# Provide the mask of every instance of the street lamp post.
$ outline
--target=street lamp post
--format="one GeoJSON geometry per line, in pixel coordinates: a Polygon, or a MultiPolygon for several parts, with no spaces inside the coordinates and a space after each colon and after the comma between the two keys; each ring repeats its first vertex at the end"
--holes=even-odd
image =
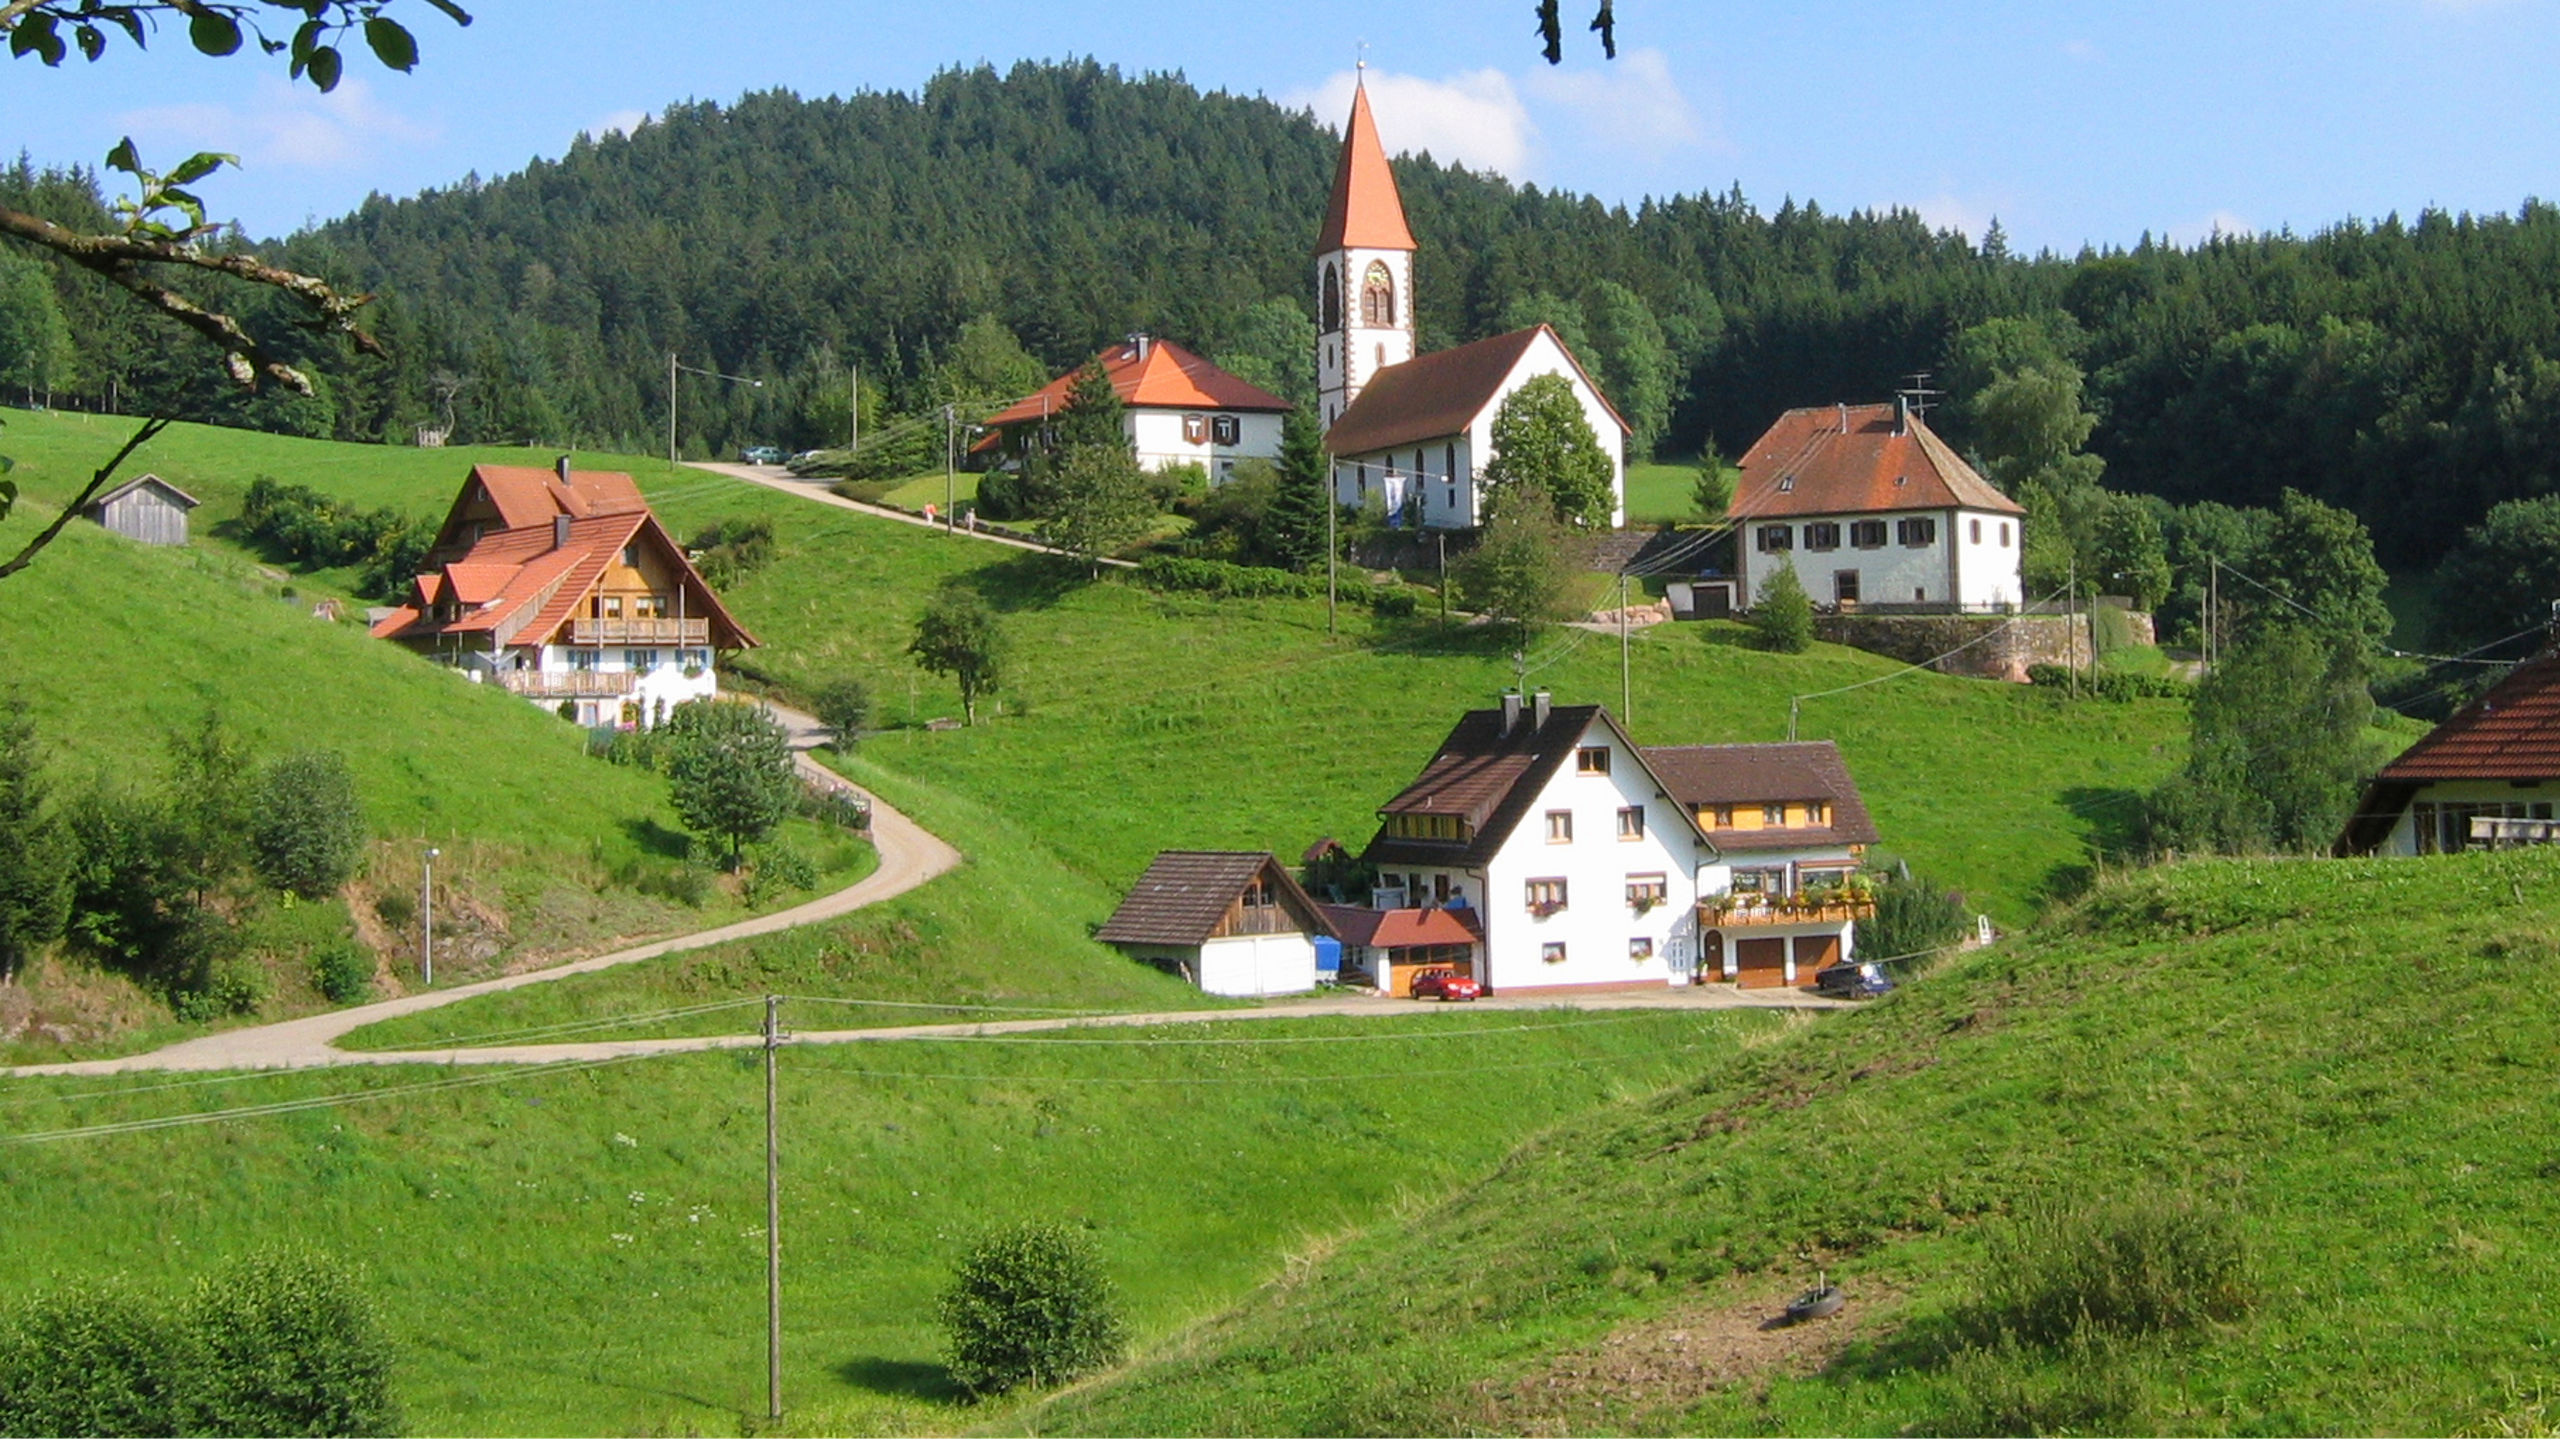
{"type": "Polygon", "coordinates": [[[420,911],[422,920],[422,963],[424,983],[430,989],[433,984],[432,899],[432,865],[440,856],[440,849],[431,846],[425,851],[420,911]]]}
{"type": "Polygon", "coordinates": [[[668,357],[667,398],[667,441],[670,466],[678,464],[676,390],[679,372],[750,385],[756,388],[764,388],[763,380],[728,374],[714,370],[682,365],[676,353],[671,352],[668,357]]]}

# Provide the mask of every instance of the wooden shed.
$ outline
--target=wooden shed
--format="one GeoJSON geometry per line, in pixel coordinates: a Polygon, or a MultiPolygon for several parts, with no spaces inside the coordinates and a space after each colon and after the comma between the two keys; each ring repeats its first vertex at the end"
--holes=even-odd
{"type": "Polygon", "coordinates": [[[1135,958],[1176,973],[1216,995],[1251,996],[1308,991],[1317,987],[1316,938],[1333,934],[1327,919],[1296,881],[1266,852],[1165,851],[1159,854],[1097,936],[1135,958]]]}
{"type": "Polygon", "coordinates": [[[188,513],[200,503],[192,496],[152,474],[145,474],[96,498],[83,513],[109,530],[149,545],[182,545],[188,542],[188,513]]]}

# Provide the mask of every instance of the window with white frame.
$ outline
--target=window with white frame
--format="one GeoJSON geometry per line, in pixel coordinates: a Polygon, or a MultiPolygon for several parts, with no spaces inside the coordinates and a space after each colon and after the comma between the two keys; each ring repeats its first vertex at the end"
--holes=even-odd
{"type": "Polygon", "coordinates": [[[1569,844],[1573,839],[1573,813],[1569,810],[1551,810],[1545,814],[1547,842],[1551,844],[1569,844]]]}
{"type": "Polygon", "coordinates": [[[1645,835],[1645,812],[1642,806],[1621,807],[1617,812],[1617,835],[1621,841],[1641,841],[1645,835]]]}

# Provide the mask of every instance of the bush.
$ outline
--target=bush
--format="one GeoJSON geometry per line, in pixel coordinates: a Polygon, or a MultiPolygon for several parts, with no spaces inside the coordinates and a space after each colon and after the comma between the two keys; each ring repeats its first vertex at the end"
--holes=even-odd
{"type": "Polygon", "coordinates": [[[376,966],[374,956],[354,939],[342,937],[323,945],[313,957],[313,983],[322,995],[335,1005],[358,1004],[370,999],[376,966]]]}
{"type": "Polygon", "coordinates": [[[670,900],[691,908],[701,908],[711,896],[714,881],[712,875],[700,866],[688,864],[661,870],[654,870],[638,875],[632,886],[640,893],[670,900]]]}
{"type": "Polygon", "coordinates": [[[697,534],[692,545],[698,570],[713,588],[723,588],[766,565],[776,554],[772,521],[766,515],[713,523],[697,534]]]}
{"type": "Polygon", "coordinates": [[[2094,1335],[2140,1336],[2236,1318],[2251,1307],[2252,1293],[2237,1213],[2186,1198],[2148,1195],[2125,1200],[2033,1209],[1993,1236],[1989,1245],[1975,1322],[1986,1335],[2047,1346],[2094,1335]]]}
{"type": "Polygon", "coordinates": [[[821,684],[811,698],[815,717],[831,732],[833,747],[842,752],[851,750],[861,730],[869,723],[873,709],[871,692],[861,680],[851,677],[838,677],[821,684]]]}
{"type": "MultiPolygon", "coordinates": [[[[180,1020],[199,1022],[254,1013],[264,1002],[270,989],[266,972],[243,957],[224,953],[208,957],[200,981],[176,990],[169,998],[173,1012],[180,1020]]],[[[226,925],[222,937],[226,941],[231,937],[226,925]]]]}
{"type": "Polygon", "coordinates": [[[1813,639],[1813,605],[1792,567],[1783,565],[1770,573],[1749,613],[1749,623],[1760,648],[1782,653],[1802,653],[1810,649],[1813,639]]]}
{"type": "Polygon", "coordinates": [[[23,1303],[0,1331],[0,1434],[25,1436],[178,1435],[207,1433],[200,1400],[204,1370],[196,1335],[162,1304],[119,1280],[43,1293],[23,1303]]]}
{"type": "Polygon", "coordinates": [[[759,900],[775,894],[815,889],[821,877],[815,863],[803,852],[792,846],[779,844],[767,847],[758,853],[749,881],[750,897],[759,900]]]}
{"type": "Polygon", "coordinates": [[[1961,942],[1973,925],[1963,895],[1937,886],[1924,876],[1889,877],[1875,889],[1875,914],[1857,924],[1857,946],[1861,957],[1882,960],[1919,955],[1961,942]]]}
{"type": "MultiPolygon", "coordinates": [[[[1130,574],[1143,587],[1164,592],[1194,592],[1232,599],[1287,598],[1323,599],[1328,591],[1324,573],[1303,574],[1275,568],[1242,565],[1219,560],[1156,555],[1140,563],[1130,574]]],[[[1334,592],[1343,603],[1367,604],[1384,617],[1408,616],[1415,612],[1418,600],[1411,590],[1400,586],[1381,586],[1357,574],[1339,577],[1334,592]]]]}
{"type": "Polygon", "coordinates": [[[374,914],[386,925],[396,929],[404,928],[417,918],[417,898],[400,887],[382,892],[373,901],[374,914]]]}
{"type": "Polygon", "coordinates": [[[206,1434],[308,1436],[383,1436],[397,1430],[397,1417],[388,1388],[393,1349],[377,1322],[368,1298],[347,1271],[322,1256],[296,1249],[275,1249],[247,1256],[200,1282],[184,1313],[194,1332],[202,1366],[201,1404],[206,1434]]]}
{"type": "Polygon", "coordinates": [[[1079,1232],[1046,1222],[1026,1222],[1001,1228],[980,1238],[961,1259],[936,1308],[946,1339],[948,1368],[955,1381],[975,1395],[999,1394],[1026,1384],[1051,1385],[1110,1363],[1120,1352],[1121,1332],[1111,1288],[1090,1240],[1079,1232]]]}
{"type": "Polygon", "coordinates": [[[252,818],[252,859],[261,877],[274,887],[307,899],[319,899],[333,892],[352,877],[362,856],[365,833],[361,807],[345,757],[334,751],[313,751],[286,756],[269,766],[261,782],[252,818]]]}
{"type": "Polygon", "coordinates": [[[794,814],[858,833],[867,833],[870,822],[870,805],[867,797],[849,787],[818,788],[804,785],[794,805],[794,814]]]}

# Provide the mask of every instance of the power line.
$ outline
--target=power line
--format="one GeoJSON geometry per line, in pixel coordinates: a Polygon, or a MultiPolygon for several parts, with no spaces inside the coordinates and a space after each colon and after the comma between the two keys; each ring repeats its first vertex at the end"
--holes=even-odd
{"type": "Polygon", "coordinates": [[[600,1060],[560,1062],[542,1066],[419,1082],[210,1111],[0,1136],[0,1144],[17,1145],[100,1138],[318,1110],[371,1100],[394,1098],[546,1077],[628,1063],[648,1056],[618,1056],[600,1060]]]}

